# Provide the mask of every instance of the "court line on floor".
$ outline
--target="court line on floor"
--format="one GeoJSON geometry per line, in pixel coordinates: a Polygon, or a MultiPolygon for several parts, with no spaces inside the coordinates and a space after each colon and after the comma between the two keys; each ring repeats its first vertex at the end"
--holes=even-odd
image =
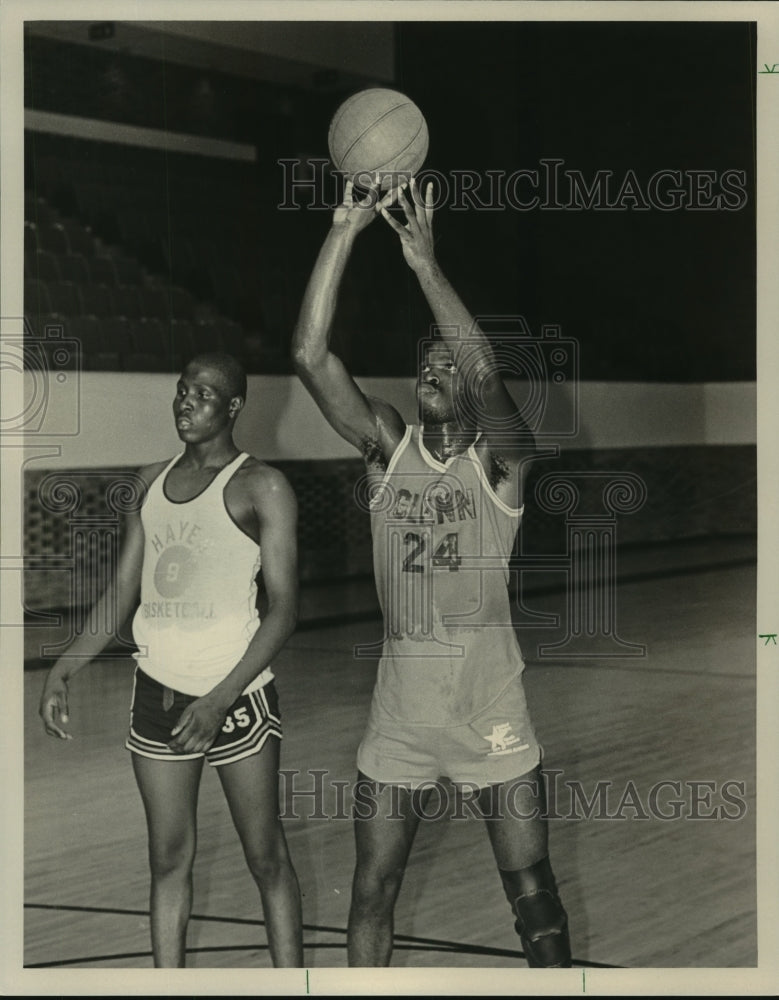
{"type": "MultiPolygon", "coordinates": [[[[152,951],[125,952],[106,955],[86,956],[55,961],[25,964],[23,968],[32,969],[54,968],[90,963],[143,958],[152,958],[152,951]]],[[[403,944],[396,941],[393,946],[393,951],[426,952],[434,952],[446,954],[483,954],[489,957],[507,957],[524,959],[524,953],[498,950],[481,952],[476,952],[469,948],[408,944],[403,944]]],[[[268,951],[270,946],[261,944],[235,945],[211,946],[186,949],[185,955],[213,953],[260,951],[268,951]]],[[[304,950],[343,950],[346,946],[345,942],[332,942],[318,943],[304,942],[304,950]]]]}
{"type": "MultiPolygon", "coordinates": [[[[86,956],[57,961],[25,964],[24,968],[31,969],[53,968],[91,963],[142,958],[152,958],[152,952],[150,951],[125,952],[106,955],[86,956]]],[[[233,952],[268,951],[270,946],[261,944],[235,945],[211,946],[186,949],[185,955],[233,952]]],[[[457,954],[470,954],[469,949],[449,948],[442,946],[407,945],[395,943],[392,950],[401,951],[433,952],[457,954]]],[[[345,943],[310,943],[304,943],[304,949],[321,949],[326,950],[345,949],[345,943]]],[[[516,954],[522,959],[521,953],[509,953],[512,957],[516,954]]]]}
{"type": "MultiPolygon", "coordinates": [[[[394,934],[394,947],[402,950],[439,951],[495,957],[525,958],[523,951],[449,941],[442,939],[394,934]]],[[[123,908],[110,908],[79,905],[24,903],[24,909],[31,909],[148,917],[148,911],[123,908]]],[[[26,968],[41,968],[85,962],[105,961],[123,958],[148,957],[151,952],[134,952],[105,956],[96,956],[25,965],[26,968]]],[[[189,920],[260,927],[266,926],[265,920],[192,914],[189,920]]],[[[243,946],[217,946],[198,949],[188,949],[188,953],[199,951],[262,950],[268,946],[254,944],[243,946]]],[[[346,935],[346,928],[302,923],[302,930],[346,935]]],[[[577,967],[598,968],[621,968],[620,966],[574,959],[573,965],[577,967]]],[[[344,943],[310,943],[303,946],[310,948],[345,948],[344,943]]]]}

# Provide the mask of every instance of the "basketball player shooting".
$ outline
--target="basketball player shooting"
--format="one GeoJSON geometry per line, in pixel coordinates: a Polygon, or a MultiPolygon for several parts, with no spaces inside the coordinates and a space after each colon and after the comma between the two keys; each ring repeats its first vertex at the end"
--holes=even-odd
{"type": "Polygon", "coordinates": [[[297,612],[297,501],[283,474],[235,447],[232,429],[246,397],[246,377],[240,363],[230,355],[217,353],[197,356],[184,369],[177,384],[172,411],[184,449],[172,459],[139,470],[147,491],[140,512],[130,514],[114,580],[91,612],[88,626],[49,671],[40,700],[40,712],[47,734],[69,741],[68,682],[110,643],[106,621],[124,622],[137,604],[132,629],[138,648],[127,746],[146,813],[151,874],[151,937],[155,967],[184,967],[187,926],[192,904],[198,792],[204,760],[216,768],[252,875],[261,894],[272,962],[276,967],[303,965],[300,894],[278,810],[279,743],[282,735],[272,662],[294,629],[297,612]],[[269,609],[260,625],[256,601],[260,556],[269,609]]]}
{"type": "Polygon", "coordinates": [[[378,176],[365,198],[357,201],[350,181],[310,277],[292,342],[297,372],[332,427],[361,452],[370,484],[374,569],[384,620],[384,642],[366,731],[359,748],[355,816],[356,858],[348,931],[348,961],[351,966],[388,966],[392,955],[393,913],[413,840],[433,782],[443,776],[475,795],[529,966],[564,967],[571,965],[566,916],[548,858],[548,834],[539,749],[528,714],[521,678],[524,665],[510,616],[507,567],[522,513],[523,471],[534,450],[532,437],[500,375],[490,344],[442,272],[434,255],[432,186],[428,185],[423,200],[414,182],[380,197],[378,176]],[[430,306],[439,335],[426,352],[417,381],[419,423],[409,427],[390,403],[364,395],[329,345],[340,285],[357,237],[380,214],[392,228],[430,306]],[[396,198],[405,216],[405,225],[388,212],[396,198]]]}

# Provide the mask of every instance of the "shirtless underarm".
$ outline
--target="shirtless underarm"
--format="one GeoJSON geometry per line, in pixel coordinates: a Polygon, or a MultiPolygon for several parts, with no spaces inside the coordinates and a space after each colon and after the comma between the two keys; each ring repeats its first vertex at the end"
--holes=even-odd
{"type": "Polygon", "coordinates": [[[372,471],[386,471],[388,463],[384,450],[380,441],[377,436],[365,436],[360,443],[360,450],[367,468],[372,471]]]}

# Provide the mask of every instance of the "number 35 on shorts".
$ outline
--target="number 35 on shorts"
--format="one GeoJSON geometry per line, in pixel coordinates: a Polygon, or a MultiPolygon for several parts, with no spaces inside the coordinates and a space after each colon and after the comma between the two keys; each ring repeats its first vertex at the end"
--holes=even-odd
{"type": "Polygon", "coordinates": [[[226,718],[222,728],[222,732],[229,733],[235,731],[236,727],[241,728],[246,728],[252,723],[245,707],[238,707],[233,710],[226,718]]]}

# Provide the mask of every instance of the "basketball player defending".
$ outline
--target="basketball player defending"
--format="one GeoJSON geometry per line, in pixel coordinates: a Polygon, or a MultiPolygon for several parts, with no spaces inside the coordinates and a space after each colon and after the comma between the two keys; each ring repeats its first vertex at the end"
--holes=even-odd
{"type": "Polygon", "coordinates": [[[529,966],[558,967],[571,965],[566,918],[550,865],[539,749],[528,716],[520,677],[524,666],[510,617],[507,566],[520,520],[523,463],[534,451],[531,437],[497,371],[490,345],[441,271],[433,253],[431,187],[422,203],[413,180],[409,189],[378,198],[376,186],[358,203],[349,182],[309,281],[292,345],[297,371],[330,424],[364,455],[370,487],[375,580],[384,617],[384,641],[367,729],[358,752],[358,785],[355,808],[356,860],[348,932],[348,957],[350,966],[387,966],[391,958],[394,908],[415,832],[434,782],[442,775],[475,792],[529,966]],[[363,395],[328,345],[341,279],[356,237],[379,211],[399,236],[404,257],[418,278],[441,334],[428,350],[417,383],[420,425],[408,427],[391,404],[363,395]],[[403,226],[386,209],[398,196],[407,220],[403,226]],[[478,422],[467,415],[476,408],[482,415],[478,422]]]}
{"type": "Polygon", "coordinates": [[[260,891],[273,965],[296,967],[303,965],[300,894],[278,811],[280,719],[271,663],[295,628],[297,611],[296,498],[283,474],[235,447],[232,429],[246,397],[246,377],[240,364],[228,354],[207,354],[193,358],[178,381],[172,412],[184,450],[170,461],[150,465],[139,472],[147,490],[140,512],[130,515],[114,581],[92,610],[89,626],[50,670],[40,701],[40,713],[48,734],[68,740],[68,681],[103,650],[112,637],[101,622],[126,620],[141,596],[132,624],[137,651],[128,746],[147,818],[151,875],[151,935],[155,967],[184,967],[186,930],[191,908],[198,791],[204,759],[217,770],[252,875],[260,891]],[[261,627],[256,606],[257,582],[261,564],[269,605],[261,627]]]}

